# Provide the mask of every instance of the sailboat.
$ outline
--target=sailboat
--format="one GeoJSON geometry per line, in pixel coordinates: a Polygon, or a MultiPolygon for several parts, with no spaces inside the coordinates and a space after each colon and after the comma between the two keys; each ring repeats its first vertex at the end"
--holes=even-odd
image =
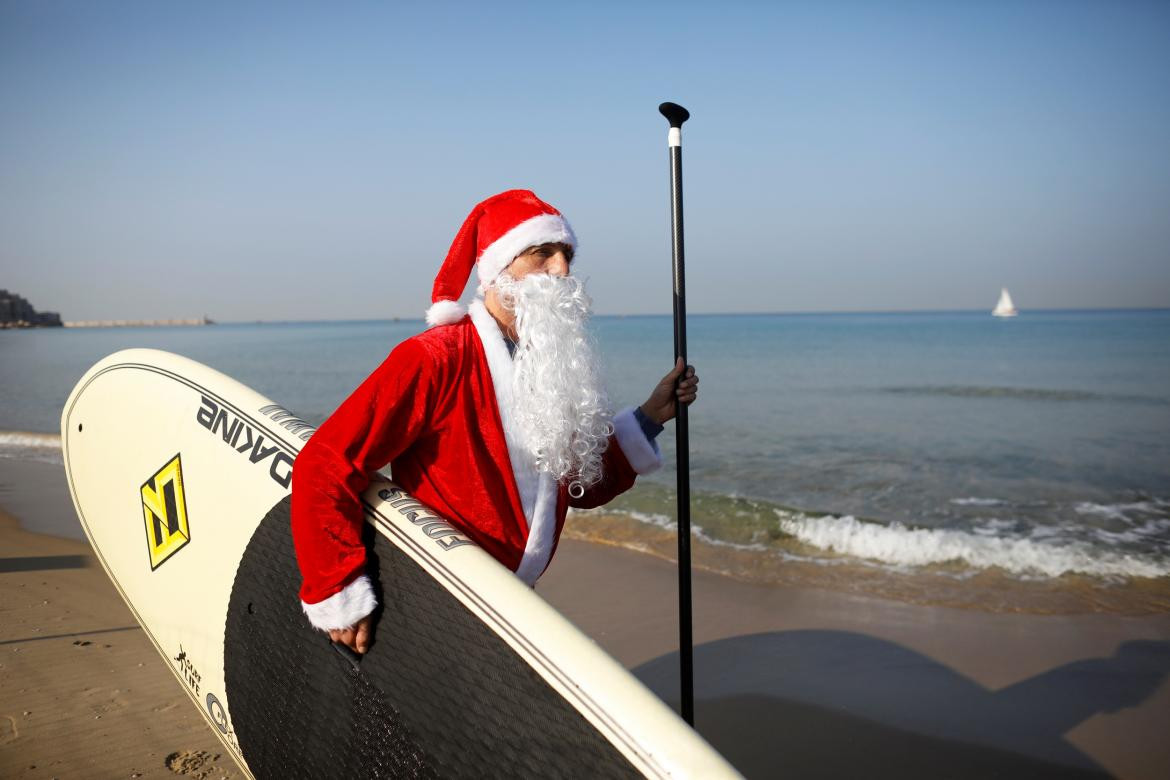
{"type": "Polygon", "coordinates": [[[1018,312],[1014,305],[1008,290],[1002,287],[1000,297],[997,304],[991,314],[997,317],[1013,317],[1017,316],[1018,312]]]}

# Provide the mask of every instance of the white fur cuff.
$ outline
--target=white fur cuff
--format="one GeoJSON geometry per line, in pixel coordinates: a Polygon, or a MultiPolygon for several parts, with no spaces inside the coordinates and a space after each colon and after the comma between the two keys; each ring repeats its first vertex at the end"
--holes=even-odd
{"type": "Polygon", "coordinates": [[[613,422],[615,435],[624,455],[637,473],[643,474],[655,471],[663,465],[663,460],[657,443],[647,438],[634,414],[634,407],[629,407],[614,415],[613,422]]]}
{"type": "Polygon", "coordinates": [[[301,603],[304,612],[313,626],[322,631],[349,628],[368,615],[377,607],[377,600],[370,581],[366,575],[362,574],[337,593],[315,604],[301,603]]]}
{"type": "Polygon", "coordinates": [[[440,325],[452,324],[459,321],[466,314],[466,309],[458,301],[446,300],[441,300],[434,303],[427,309],[425,317],[428,327],[434,327],[440,325]]]}

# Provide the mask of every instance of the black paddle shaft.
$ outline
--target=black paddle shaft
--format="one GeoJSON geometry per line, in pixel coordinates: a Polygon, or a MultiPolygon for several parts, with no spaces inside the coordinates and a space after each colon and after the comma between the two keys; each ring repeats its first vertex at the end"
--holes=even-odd
{"type": "MultiPolygon", "coordinates": [[[[676,401],[679,599],[681,715],[688,724],[694,725],[693,702],[693,652],[690,529],[689,438],[687,406],[676,401]]],[[[674,358],[682,357],[685,365],[687,356],[682,186],[681,126],[690,116],[686,108],[667,101],[659,106],[659,111],[670,123],[668,142],[671,175],[673,270],[674,358]]]]}

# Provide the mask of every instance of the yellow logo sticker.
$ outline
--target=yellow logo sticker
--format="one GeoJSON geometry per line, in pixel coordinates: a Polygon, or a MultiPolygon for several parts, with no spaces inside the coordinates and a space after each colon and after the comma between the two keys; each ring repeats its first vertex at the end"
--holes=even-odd
{"type": "Polygon", "coordinates": [[[152,572],[191,541],[183,485],[180,455],[177,454],[142,486],[141,493],[149,553],[152,572]]]}

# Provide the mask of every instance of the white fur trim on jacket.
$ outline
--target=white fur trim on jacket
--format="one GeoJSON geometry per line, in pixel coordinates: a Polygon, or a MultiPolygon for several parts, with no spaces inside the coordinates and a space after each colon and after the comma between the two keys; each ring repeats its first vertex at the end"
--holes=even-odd
{"type": "Polygon", "coordinates": [[[547,565],[551,555],[556,528],[556,483],[551,477],[537,472],[534,461],[523,446],[511,413],[512,399],[513,362],[498,324],[487,310],[482,301],[477,299],[470,304],[469,313],[485,351],[507,444],[512,468],[528,527],[525,554],[516,572],[530,585],[534,584],[547,565]]]}
{"type": "Polygon", "coordinates": [[[378,604],[370,580],[363,573],[337,593],[315,604],[301,602],[302,608],[312,625],[322,631],[349,628],[373,611],[378,604]]]}
{"type": "Polygon", "coordinates": [[[457,322],[466,314],[466,309],[458,301],[446,300],[441,300],[432,304],[425,313],[426,322],[428,327],[450,324],[457,322]]]}
{"type": "Polygon", "coordinates": [[[512,419],[512,386],[513,364],[498,323],[486,309],[482,301],[477,299],[470,304],[469,313],[477,331],[487,359],[499,412],[505,435],[512,467],[526,520],[530,520],[535,507],[538,484],[538,476],[532,459],[522,446],[517,428],[512,419]]]}
{"type": "Polygon", "coordinates": [[[638,475],[655,471],[664,464],[657,442],[648,439],[634,414],[634,407],[627,407],[613,417],[614,432],[623,453],[638,475]]]}
{"type": "Polygon", "coordinates": [[[478,259],[479,293],[483,293],[500,272],[504,270],[521,252],[530,247],[546,243],[565,243],[576,248],[576,238],[568,223],[561,215],[543,214],[524,221],[511,229],[484,250],[478,259]]]}
{"type": "Polygon", "coordinates": [[[552,554],[554,537],[556,532],[556,504],[558,496],[557,482],[548,473],[541,473],[534,510],[530,524],[530,529],[522,562],[516,571],[517,576],[530,586],[534,586],[536,582],[547,567],[552,554]]]}

